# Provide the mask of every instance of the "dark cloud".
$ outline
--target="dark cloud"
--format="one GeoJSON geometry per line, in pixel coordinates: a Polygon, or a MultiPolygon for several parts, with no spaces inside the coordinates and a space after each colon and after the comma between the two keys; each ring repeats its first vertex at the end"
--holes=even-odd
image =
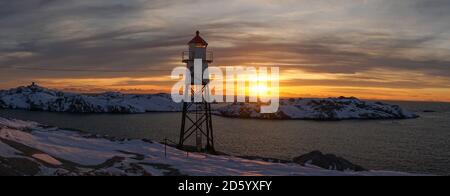
{"type": "MultiPolygon", "coordinates": [[[[314,6],[308,7],[311,3],[307,1],[264,2],[259,4],[248,2],[189,1],[184,2],[156,0],[146,1],[134,0],[126,1],[114,0],[74,1],[36,0],[22,1],[6,0],[0,2],[0,74],[6,76],[2,80],[15,77],[107,77],[160,75],[175,66],[186,44],[195,30],[200,29],[210,42],[210,46],[216,53],[216,65],[243,65],[251,63],[272,63],[287,69],[298,69],[313,73],[340,74],[354,74],[379,69],[395,72],[400,71],[413,71],[432,77],[450,77],[450,43],[446,39],[450,29],[448,24],[450,4],[447,0],[379,1],[368,1],[356,3],[352,1],[344,1],[340,6],[333,6],[318,0],[314,6]],[[209,10],[191,10],[195,5],[199,7],[209,5],[209,10]]],[[[360,83],[369,86],[387,85],[412,88],[421,84],[412,81],[385,84],[369,82],[360,83]]],[[[433,84],[426,83],[421,86],[431,88],[433,84]]],[[[448,84],[441,84],[439,88],[448,87],[448,84]]],[[[314,81],[322,84],[326,81],[314,81]]],[[[346,85],[353,84],[342,81],[346,85]]]]}

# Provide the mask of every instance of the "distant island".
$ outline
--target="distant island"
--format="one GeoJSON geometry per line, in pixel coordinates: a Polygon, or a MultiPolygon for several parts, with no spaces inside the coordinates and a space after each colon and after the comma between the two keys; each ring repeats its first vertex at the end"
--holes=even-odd
{"type": "Polygon", "coordinates": [[[64,92],[43,87],[33,84],[34,85],[24,86],[8,90],[4,90],[0,91],[0,108],[17,109],[56,112],[89,113],[129,113],[162,112],[176,112],[181,110],[181,104],[173,102],[169,94],[156,94],[142,95],[124,94],[116,92],[109,92],[93,95],[89,95],[64,92]]]}
{"type": "Polygon", "coordinates": [[[260,108],[259,104],[252,103],[240,104],[242,103],[231,104],[220,108],[216,111],[219,115],[228,117],[245,118],[268,119],[290,119],[313,120],[339,120],[362,119],[407,119],[420,117],[418,115],[403,109],[399,106],[381,102],[363,101],[353,97],[341,97],[337,98],[313,99],[310,98],[306,99],[299,98],[283,99],[280,100],[280,107],[277,113],[269,114],[263,114],[259,112],[260,108]]]}
{"type": "MultiPolygon", "coordinates": [[[[50,89],[33,84],[12,89],[0,91],[0,108],[7,109],[18,109],[39,111],[60,112],[85,113],[123,113],[127,114],[151,112],[177,112],[181,111],[181,104],[172,101],[170,94],[124,94],[116,92],[110,92],[93,95],[89,95],[64,92],[50,89]]],[[[215,108],[213,113],[220,116],[238,118],[273,119],[291,119],[314,120],[336,120],[359,119],[403,119],[416,118],[419,116],[403,109],[399,106],[380,102],[363,101],[353,97],[341,97],[337,98],[313,99],[292,98],[280,100],[280,108],[278,112],[271,114],[263,114],[259,113],[259,105],[255,103],[246,103],[218,104],[215,108]]]]}

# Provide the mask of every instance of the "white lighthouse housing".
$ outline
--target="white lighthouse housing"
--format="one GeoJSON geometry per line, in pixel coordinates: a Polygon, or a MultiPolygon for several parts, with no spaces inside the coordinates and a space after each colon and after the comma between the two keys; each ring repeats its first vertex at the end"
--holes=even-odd
{"type": "MultiPolygon", "coordinates": [[[[207,50],[208,43],[201,37],[200,38],[200,33],[198,30],[195,37],[188,43],[189,48],[188,51],[183,52],[182,58],[182,62],[186,63],[187,64],[187,68],[190,70],[191,74],[191,79],[193,86],[194,84],[194,63],[195,59],[201,59],[202,61],[202,76],[204,72],[208,67],[208,64],[213,62],[213,53],[207,50]]],[[[203,79],[203,85],[205,85],[209,83],[209,78],[207,77],[203,79]]]]}

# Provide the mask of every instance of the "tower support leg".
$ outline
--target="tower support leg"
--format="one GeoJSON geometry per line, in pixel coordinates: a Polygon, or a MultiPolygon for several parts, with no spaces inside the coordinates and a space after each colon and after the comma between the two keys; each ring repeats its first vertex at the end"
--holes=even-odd
{"type": "MultiPolygon", "coordinates": [[[[195,136],[195,141],[198,152],[199,151],[205,150],[209,152],[214,152],[214,142],[212,125],[211,108],[211,104],[209,103],[203,98],[201,103],[191,103],[183,102],[183,107],[181,125],[179,141],[178,148],[183,149],[185,145],[186,140],[190,138],[191,136],[195,136]],[[203,137],[207,138],[206,139],[205,145],[203,148],[203,137]]],[[[201,91],[202,95],[203,94],[207,93],[207,85],[204,85],[201,91]]]]}
{"type": "Polygon", "coordinates": [[[180,136],[179,141],[178,148],[183,148],[184,144],[185,131],[186,125],[187,106],[187,103],[183,101],[183,105],[182,118],[181,125],[180,136]]]}

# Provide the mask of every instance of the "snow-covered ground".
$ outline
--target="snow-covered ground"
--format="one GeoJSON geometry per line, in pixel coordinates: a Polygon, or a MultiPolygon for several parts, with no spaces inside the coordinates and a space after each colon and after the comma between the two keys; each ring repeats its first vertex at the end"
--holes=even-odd
{"type": "MultiPolygon", "coordinates": [[[[73,93],[68,93],[49,89],[35,85],[30,85],[13,89],[0,91],[0,108],[33,110],[59,112],[98,113],[133,113],[156,112],[176,112],[182,109],[181,104],[173,102],[169,94],[138,95],[115,93],[106,93],[95,95],[85,95],[73,93]]],[[[245,118],[274,119],[299,119],[322,120],[366,119],[397,119],[414,118],[418,116],[399,107],[400,106],[377,102],[363,101],[356,98],[343,98],[313,99],[282,99],[280,102],[280,107],[277,113],[271,114],[263,114],[259,113],[260,107],[258,104],[247,103],[227,104],[222,104],[214,105],[215,110],[214,114],[228,117],[245,118]]]]}
{"type": "Polygon", "coordinates": [[[322,169],[312,166],[303,166],[293,163],[285,164],[251,160],[229,156],[218,156],[195,153],[187,153],[171,147],[167,147],[167,156],[165,156],[164,144],[141,140],[115,140],[83,133],[59,129],[55,127],[51,127],[32,122],[0,118],[0,175],[125,175],[152,175],[156,176],[167,175],[222,176],[238,176],[242,175],[249,176],[269,175],[330,176],[353,175],[371,176],[376,175],[411,175],[406,173],[377,171],[361,172],[342,172],[322,169]]]}
{"type": "Polygon", "coordinates": [[[397,106],[380,102],[363,101],[356,98],[351,98],[342,97],[338,98],[316,99],[284,99],[280,100],[280,106],[278,112],[271,114],[260,114],[260,105],[256,104],[243,104],[239,103],[233,104],[220,108],[215,112],[220,115],[229,117],[246,118],[273,119],[298,119],[321,120],[334,120],[357,119],[399,119],[416,118],[418,116],[397,106]]]}

